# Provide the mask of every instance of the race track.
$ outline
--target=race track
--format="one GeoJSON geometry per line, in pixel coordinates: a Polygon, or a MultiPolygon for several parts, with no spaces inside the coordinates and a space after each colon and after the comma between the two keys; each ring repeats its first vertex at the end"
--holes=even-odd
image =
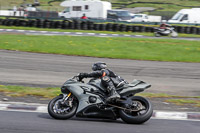
{"type": "Polygon", "coordinates": [[[119,120],[115,121],[109,120],[97,120],[87,119],[73,118],[69,120],[56,120],[51,118],[48,114],[44,113],[32,113],[24,112],[0,111],[0,129],[2,133],[162,133],[199,133],[199,129],[200,123],[199,121],[186,121],[170,120],[166,120],[152,119],[145,123],[141,125],[125,124],[123,121],[119,120]]]}
{"type": "Polygon", "coordinates": [[[45,54],[22,52],[14,51],[0,50],[0,84],[28,85],[33,86],[43,86],[47,87],[56,86],[61,86],[65,81],[67,79],[81,72],[91,72],[91,66],[94,62],[101,61],[106,62],[109,67],[119,75],[126,79],[129,83],[134,79],[140,79],[153,85],[147,92],[168,93],[168,94],[181,95],[200,96],[200,63],[192,63],[170,62],[149,61],[127,60],[118,59],[98,58],[89,57],[69,56],[63,55],[45,54]]]}

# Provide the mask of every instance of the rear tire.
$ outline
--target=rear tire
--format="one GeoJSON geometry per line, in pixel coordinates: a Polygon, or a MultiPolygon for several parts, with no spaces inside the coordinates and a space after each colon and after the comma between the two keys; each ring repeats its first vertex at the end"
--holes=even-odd
{"type": "Polygon", "coordinates": [[[150,101],[149,101],[146,99],[142,97],[138,96],[135,96],[131,98],[132,101],[136,101],[141,103],[145,108],[144,110],[136,112],[127,112],[127,111],[122,109],[120,110],[119,111],[120,116],[123,121],[129,124],[141,124],[145,122],[150,119],[153,113],[152,105],[151,105],[150,101]]]}
{"type": "Polygon", "coordinates": [[[68,119],[74,116],[78,107],[78,101],[73,95],[69,97],[73,97],[72,107],[68,106],[61,107],[57,107],[59,106],[58,103],[60,101],[62,101],[63,97],[63,95],[60,95],[56,97],[49,102],[48,107],[48,112],[50,116],[56,119],[68,119]],[[57,111],[58,110],[60,111],[57,111]]]}

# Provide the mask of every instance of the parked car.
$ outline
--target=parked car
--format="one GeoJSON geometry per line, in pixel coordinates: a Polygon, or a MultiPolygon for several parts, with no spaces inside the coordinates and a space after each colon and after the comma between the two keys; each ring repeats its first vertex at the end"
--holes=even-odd
{"type": "Polygon", "coordinates": [[[161,22],[161,16],[156,16],[144,14],[131,14],[132,18],[131,21],[134,22],[161,22]]]}
{"type": "Polygon", "coordinates": [[[200,8],[193,8],[191,9],[182,9],[175,14],[169,21],[168,19],[168,23],[200,23],[200,14],[199,16],[200,12],[200,8]]]}

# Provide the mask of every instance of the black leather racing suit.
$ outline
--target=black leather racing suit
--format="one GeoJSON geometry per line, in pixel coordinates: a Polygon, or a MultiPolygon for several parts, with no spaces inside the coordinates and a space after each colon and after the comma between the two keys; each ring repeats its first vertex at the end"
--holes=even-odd
{"type": "Polygon", "coordinates": [[[112,71],[108,69],[101,69],[103,70],[94,71],[90,73],[85,73],[84,76],[85,77],[101,78],[101,81],[104,87],[106,87],[109,93],[112,89],[115,89],[115,87],[120,87],[124,85],[126,83],[127,83],[124,79],[117,75],[112,71]]]}

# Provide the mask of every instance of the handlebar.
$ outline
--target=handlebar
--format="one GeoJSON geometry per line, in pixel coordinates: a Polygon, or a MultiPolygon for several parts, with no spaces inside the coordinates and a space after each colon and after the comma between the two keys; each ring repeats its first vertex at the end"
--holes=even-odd
{"type": "Polygon", "coordinates": [[[74,79],[80,82],[83,82],[82,80],[84,79],[82,78],[78,77],[80,76],[75,76],[71,79],[74,79]]]}

